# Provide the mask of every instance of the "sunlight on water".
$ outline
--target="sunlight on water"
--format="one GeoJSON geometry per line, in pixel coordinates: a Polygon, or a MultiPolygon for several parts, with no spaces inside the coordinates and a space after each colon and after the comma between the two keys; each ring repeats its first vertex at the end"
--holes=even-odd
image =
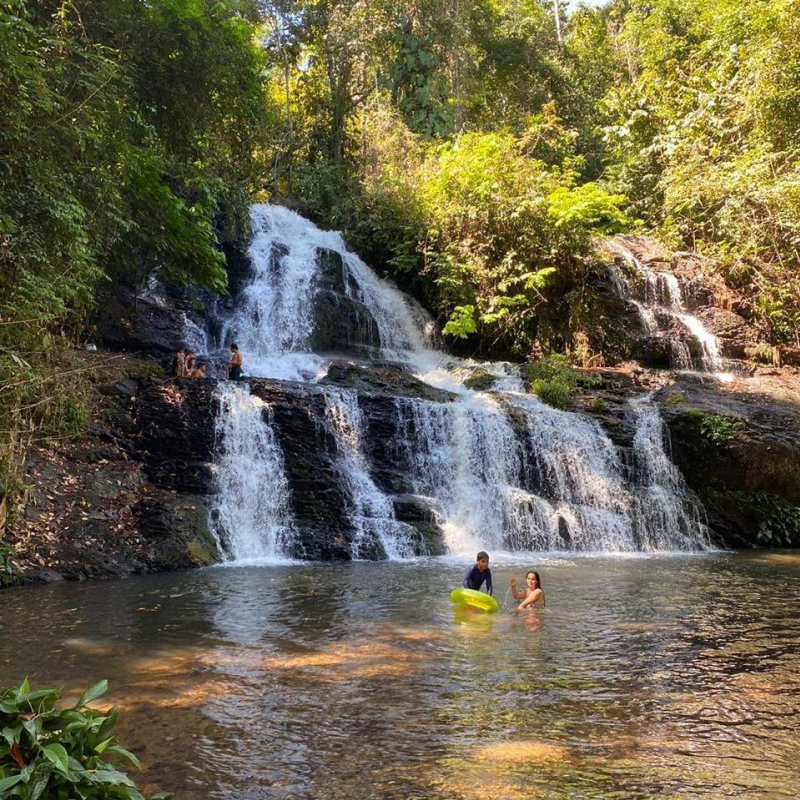
{"type": "Polygon", "coordinates": [[[276,797],[308,800],[521,798],[624,800],[749,797],[779,800],[796,797],[797,718],[800,714],[800,634],[795,621],[800,595],[800,555],[788,552],[628,558],[508,555],[491,561],[496,595],[505,608],[491,616],[451,606],[448,595],[470,563],[466,559],[214,569],[88,585],[60,584],[1,593],[0,683],[9,684],[27,675],[35,685],[63,685],[71,698],[101,677],[110,679],[110,698],[121,708],[120,739],[144,761],[143,786],[174,792],[174,800],[237,800],[276,797]],[[538,612],[514,613],[507,595],[509,580],[531,567],[540,569],[548,607],[538,612]]]}

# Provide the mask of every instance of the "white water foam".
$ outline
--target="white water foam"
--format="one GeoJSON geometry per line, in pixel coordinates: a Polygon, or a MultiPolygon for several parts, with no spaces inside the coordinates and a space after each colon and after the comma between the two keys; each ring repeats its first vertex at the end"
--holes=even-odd
{"type": "MultiPolygon", "coordinates": [[[[347,251],[339,233],[325,232],[285,208],[254,205],[251,214],[254,232],[250,255],[255,275],[235,315],[226,323],[245,353],[247,374],[315,383],[326,370],[327,355],[311,352],[314,298],[320,282],[320,250],[334,251],[342,259],[341,289],[375,320],[381,347],[372,346],[378,358],[406,363],[423,382],[456,393],[453,403],[401,398],[394,401],[400,435],[393,446],[404,455],[411,489],[432,508],[451,554],[473,554],[478,549],[529,551],[629,552],[667,548],[703,549],[706,531],[687,503],[686,489],[663,449],[663,431],[649,409],[636,407],[635,479],[632,485],[619,453],[597,422],[580,415],[556,410],[525,393],[518,367],[502,363],[480,364],[451,357],[431,347],[430,319],[391,284],[380,280],[358,257],[347,251]],[[490,392],[472,391],[464,385],[479,370],[495,378],[490,392]]],[[[280,556],[294,537],[280,448],[269,423],[269,409],[242,386],[223,388],[218,476],[219,519],[234,559],[255,559],[280,556]]],[[[350,525],[351,551],[354,558],[407,558],[419,550],[420,536],[412,526],[396,519],[393,499],[376,485],[365,449],[366,426],[355,390],[320,386],[325,402],[324,424],[335,440],[338,481],[350,525]]],[[[660,274],[650,279],[650,296],[681,309],[680,286],[674,276],[660,274]]],[[[632,294],[625,277],[619,272],[620,294],[632,294]]],[[[641,303],[656,330],[654,310],[641,303]]]]}
{"type": "Polygon", "coordinates": [[[260,562],[286,559],[295,537],[289,504],[290,488],[285,476],[282,453],[269,421],[269,407],[250,392],[245,383],[222,383],[219,392],[220,406],[216,424],[218,442],[216,468],[216,494],[214,500],[218,538],[222,549],[230,560],[240,563],[260,562]]]}

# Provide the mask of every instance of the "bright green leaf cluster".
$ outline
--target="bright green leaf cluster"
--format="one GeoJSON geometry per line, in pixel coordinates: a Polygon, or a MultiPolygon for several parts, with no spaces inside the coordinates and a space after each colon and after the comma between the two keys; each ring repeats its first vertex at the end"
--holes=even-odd
{"type": "MultiPolygon", "coordinates": [[[[137,758],[118,744],[113,732],[117,718],[116,707],[106,714],[88,706],[107,691],[107,681],[101,681],[84,692],[74,706],[64,709],[59,708],[60,693],[54,689],[32,690],[27,680],[18,687],[0,692],[0,798],[18,798],[22,800],[61,800],[65,798],[79,798],[83,800],[145,800],[134,783],[120,768],[126,765],[142,768],[137,758]]],[[[167,798],[164,793],[150,799],[167,798]]]]}

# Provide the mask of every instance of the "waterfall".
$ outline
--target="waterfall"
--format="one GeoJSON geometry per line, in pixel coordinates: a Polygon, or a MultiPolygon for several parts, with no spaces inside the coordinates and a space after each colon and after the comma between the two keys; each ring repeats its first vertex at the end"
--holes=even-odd
{"type": "Polygon", "coordinates": [[[652,402],[651,395],[647,394],[631,402],[637,423],[633,446],[634,480],[637,487],[635,494],[635,513],[636,525],[644,550],[686,550],[709,549],[708,531],[699,508],[690,498],[684,479],[669,457],[665,447],[666,432],[657,407],[652,402]]]}
{"type": "Polygon", "coordinates": [[[420,400],[397,400],[396,406],[406,436],[402,444],[414,491],[431,503],[438,516],[450,552],[469,553],[480,546],[506,550],[651,551],[666,549],[704,549],[707,545],[707,532],[676,468],[670,462],[664,448],[664,431],[656,408],[642,401],[636,408],[635,458],[637,475],[632,485],[626,482],[626,469],[619,453],[596,421],[551,408],[532,396],[512,393],[501,395],[475,394],[446,405],[420,400]],[[516,431],[511,420],[515,418],[522,429],[516,431]]]}
{"type": "MultiPolygon", "coordinates": [[[[611,281],[618,296],[630,302],[637,308],[644,330],[648,336],[670,336],[669,331],[659,325],[658,314],[670,319],[676,320],[688,334],[696,339],[701,349],[698,365],[702,371],[716,374],[721,380],[728,380],[730,376],[722,372],[724,365],[717,337],[708,331],[700,319],[687,313],[681,284],[677,277],[669,273],[654,271],[640,262],[630,250],[617,241],[610,241],[609,245],[635,272],[643,285],[639,299],[626,275],[615,265],[610,266],[611,281]]],[[[673,365],[682,370],[690,370],[694,368],[693,360],[686,343],[670,335],[673,365]]]]}
{"type": "Polygon", "coordinates": [[[378,346],[384,358],[400,361],[418,360],[422,357],[433,363],[442,355],[427,349],[427,343],[434,329],[430,319],[419,320],[425,314],[399,291],[375,275],[359,257],[347,250],[339,232],[321,230],[312,223],[286,208],[256,203],[250,210],[253,237],[248,253],[254,274],[252,280],[243,291],[236,312],[224,325],[223,340],[236,338],[241,350],[247,354],[246,375],[290,380],[314,380],[324,374],[325,359],[315,352],[312,341],[315,321],[313,311],[315,295],[321,285],[333,287],[357,309],[362,309],[370,316],[364,320],[365,328],[373,321],[377,329],[377,341],[365,330],[366,345],[378,346]],[[320,256],[323,250],[341,258],[341,272],[335,264],[326,276],[320,256]]]}
{"type": "Polygon", "coordinates": [[[269,415],[269,407],[251,393],[245,384],[222,383],[219,393],[219,413],[216,424],[218,446],[215,501],[217,534],[223,550],[231,560],[241,562],[260,561],[286,557],[295,535],[289,508],[290,488],[284,472],[282,452],[270,424],[264,417],[269,415]]]}
{"type": "MultiPolygon", "coordinates": [[[[632,409],[633,453],[629,463],[595,419],[558,410],[525,393],[518,367],[503,363],[477,364],[448,356],[431,346],[433,324],[425,312],[346,249],[340,233],[323,231],[288,209],[258,204],[250,209],[254,235],[249,251],[253,279],[243,288],[237,308],[223,323],[224,337],[235,337],[244,354],[246,375],[316,384],[326,373],[330,360],[341,355],[368,361],[401,363],[422,382],[451,392],[439,402],[411,397],[379,397],[379,413],[373,404],[360,405],[357,390],[321,384],[300,402],[321,435],[320,441],[349,529],[330,533],[342,536],[354,558],[406,558],[424,551],[424,535],[405,519],[411,500],[436,520],[449,553],[472,554],[481,547],[495,550],[649,551],[665,549],[702,549],[707,546],[706,529],[665,449],[663,425],[653,404],[643,400],[632,409]],[[382,414],[379,430],[395,432],[391,441],[380,441],[380,453],[398,463],[374,464],[373,418],[366,412],[382,414]],[[467,389],[476,370],[490,375],[491,391],[467,389]]],[[[250,394],[246,384],[222,384],[218,424],[217,527],[230,558],[244,561],[278,557],[296,549],[302,534],[291,514],[289,485],[269,406],[250,394]]],[[[615,271],[619,294],[636,303],[654,334],[665,308],[690,329],[678,280],[669,274],[642,270],[643,289],[638,298],[624,273],[615,271]]],[[[688,348],[678,342],[675,362],[692,366],[688,348]]]]}
{"type": "Polygon", "coordinates": [[[413,556],[411,526],[396,520],[392,501],[375,484],[370,476],[363,452],[362,438],[363,422],[355,390],[325,389],[326,416],[331,425],[337,445],[338,457],[337,466],[346,490],[347,508],[348,517],[355,531],[351,546],[354,559],[371,555],[393,559],[413,556]]]}

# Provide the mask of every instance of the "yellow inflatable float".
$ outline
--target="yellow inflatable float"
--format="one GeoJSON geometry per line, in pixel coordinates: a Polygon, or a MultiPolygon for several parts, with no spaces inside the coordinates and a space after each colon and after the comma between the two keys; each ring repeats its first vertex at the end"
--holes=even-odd
{"type": "Polygon", "coordinates": [[[450,594],[450,598],[453,603],[460,606],[468,606],[489,613],[494,613],[498,611],[499,607],[497,602],[492,596],[482,592],[470,589],[462,588],[454,588],[450,594]]]}

